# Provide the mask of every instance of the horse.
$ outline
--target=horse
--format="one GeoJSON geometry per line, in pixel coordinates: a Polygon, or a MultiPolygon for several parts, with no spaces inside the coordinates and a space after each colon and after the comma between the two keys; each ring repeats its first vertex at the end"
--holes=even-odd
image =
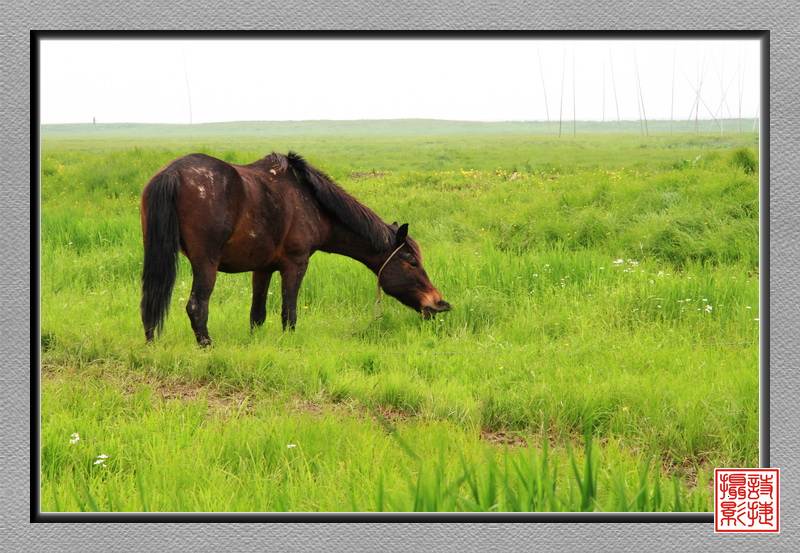
{"type": "Polygon", "coordinates": [[[158,171],[145,186],[140,200],[144,253],[142,280],[141,316],[147,343],[162,334],[177,274],[180,252],[191,264],[193,280],[186,310],[199,347],[212,344],[207,327],[209,301],[218,273],[252,272],[251,332],[265,322],[267,292],[273,272],[281,275],[281,322],[284,331],[295,329],[297,317],[297,296],[312,254],[319,251],[347,256],[365,265],[378,276],[378,288],[428,319],[451,308],[431,282],[423,266],[419,244],[408,235],[408,224],[389,224],[297,153],[291,151],[286,155],[274,153],[247,165],[235,165],[198,152],[174,160],[158,171]]]}

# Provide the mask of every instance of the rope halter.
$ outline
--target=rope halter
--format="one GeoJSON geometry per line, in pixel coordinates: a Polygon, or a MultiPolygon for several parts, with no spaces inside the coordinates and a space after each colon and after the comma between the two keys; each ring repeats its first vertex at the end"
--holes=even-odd
{"type": "Polygon", "coordinates": [[[387,259],[380,268],[377,274],[377,299],[375,303],[374,310],[374,319],[377,320],[383,316],[382,303],[381,295],[382,293],[380,282],[382,272],[386,266],[389,262],[395,255],[405,244],[405,242],[403,242],[391,253],[387,259]]]}

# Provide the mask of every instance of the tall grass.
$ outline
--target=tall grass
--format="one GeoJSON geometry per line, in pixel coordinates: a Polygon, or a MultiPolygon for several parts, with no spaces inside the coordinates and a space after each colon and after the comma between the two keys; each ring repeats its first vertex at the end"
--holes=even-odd
{"type": "Polygon", "coordinates": [[[42,154],[42,502],[45,510],[268,511],[461,510],[709,510],[706,482],[713,467],[758,465],[758,181],[755,135],[672,137],[591,136],[577,141],[517,135],[327,137],[296,135],[263,139],[140,140],[134,148],[110,140],[44,138],[42,154]],[[315,254],[300,292],[297,332],[281,333],[276,276],[264,327],[251,333],[248,324],[250,284],[248,275],[220,275],[211,301],[209,326],[216,346],[198,350],[183,309],[192,283],[189,265],[182,259],[164,336],[152,347],[145,346],[138,311],[142,245],[138,206],[140,190],[153,173],[176,156],[199,150],[241,164],[289,147],[299,151],[388,221],[409,221],[411,234],[422,246],[426,270],[454,310],[430,322],[386,298],[383,319],[370,325],[375,294],[374,275],[351,259],[315,254]],[[93,464],[103,452],[106,466],[93,464]]]}
{"type": "Polygon", "coordinates": [[[242,396],[224,397],[204,390],[192,399],[163,396],[164,391],[145,384],[129,395],[108,382],[97,382],[92,391],[72,384],[77,378],[62,382],[62,394],[46,407],[51,411],[61,407],[63,413],[46,421],[42,437],[42,506],[44,511],[154,511],[165,512],[212,511],[347,511],[530,512],[707,510],[709,506],[708,474],[702,470],[698,484],[676,475],[669,486],[651,466],[654,458],[644,454],[634,455],[612,446],[598,447],[588,430],[582,447],[573,449],[568,439],[553,441],[541,432],[518,438],[514,445],[491,445],[449,423],[398,421],[392,424],[377,410],[361,414],[351,406],[313,410],[298,404],[288,411],[274,402],[249,404],[242,396]],[[94,412],[78,404],[91,399],[94,412]]]}

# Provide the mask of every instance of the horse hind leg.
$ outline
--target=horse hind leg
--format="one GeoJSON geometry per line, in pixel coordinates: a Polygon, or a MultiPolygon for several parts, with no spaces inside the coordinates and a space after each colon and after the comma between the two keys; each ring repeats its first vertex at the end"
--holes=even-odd
{"type": "Polygon", "coordinates": [[[216,266],[209,264],[200,264],[192,263],[193,277],[192,290],[186,307],[186,311],[199,346],[204,347],[211,345],[211,340],[207,328],[209,300],[215,284],[217,270],[216,266]]]}
{"type": "Polygon", "coordinates": [[[282,325],[284,330],[294,330],[296,325],[297,315],[297,300],[299,289],[308,266],[308,258],[302,258],[286,264],[281,270],[282,298],[282,308],[281,315],[282,325]]]}
{"type": "Polygon", "coordinates": [[[272,275],[272,271],[254,271],[252,275],[252,286],[253,292],[251,309],[250,314],[250,324],[251,332],[258,326],[262,325],[266,318],[266,302],[268,290],[272,275]]]}

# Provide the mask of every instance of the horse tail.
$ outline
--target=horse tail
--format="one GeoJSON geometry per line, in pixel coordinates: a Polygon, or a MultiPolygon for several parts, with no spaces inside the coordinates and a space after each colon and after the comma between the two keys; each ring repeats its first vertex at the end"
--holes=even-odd
{"type": "Polygon", "coordinates": [[[153,177],[146,187],[142,199],[142,220],[144,239],[144,255],[142,277],[142,289],[141,314],[147,340],[152,340],[154,331],[161,335],[177,275],[179,256],[179,224],[176,206],[176,199],[180,182],[178,172],[166,170],[153,177]]]}

